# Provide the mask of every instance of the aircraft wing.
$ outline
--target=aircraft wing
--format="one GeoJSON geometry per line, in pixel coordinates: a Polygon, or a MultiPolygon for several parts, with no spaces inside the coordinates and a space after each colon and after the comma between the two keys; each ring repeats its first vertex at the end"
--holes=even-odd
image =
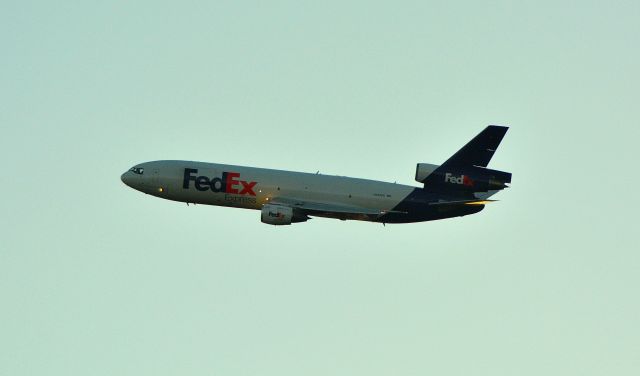
{"type": "Polygon", "coordinates": [[[306,200],[291,198],[278,197],[268,202],[271,204],[287,206],[305,211],[310,215],[326,213],[331,213],[340,214],[348,216],[359,216],[363,215],[372,216],[380,216],[389,213],[402,213],[396,211],[375,209],[331,203],[323,203],[306,200]]]}

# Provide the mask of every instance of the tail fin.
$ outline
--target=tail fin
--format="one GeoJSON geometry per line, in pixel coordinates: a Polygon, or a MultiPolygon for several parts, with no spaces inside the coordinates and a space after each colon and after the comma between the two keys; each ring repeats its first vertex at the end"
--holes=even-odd
{"type": "Polygon", "coordinates": [[[440,166],[471,166],[486,167],[490,161],[509,127],[490,125],[481,132],[445,162],[440,166]]]}
{"type": "Polygon", "coordinates": [[[511,181],[511,173],[488,169],[486,168],[492,157],[507,131],[509,127],[490,125],[481,132],[441,165],[434,169],[422,180],[425,190],[443,192],[467,196],[480,192],[493,192],[506,188],[511,181]]]}

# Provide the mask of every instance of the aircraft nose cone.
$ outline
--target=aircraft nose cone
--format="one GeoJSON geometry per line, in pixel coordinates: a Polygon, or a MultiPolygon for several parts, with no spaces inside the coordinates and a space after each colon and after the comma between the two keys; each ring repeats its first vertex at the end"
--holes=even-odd
{"type": "Polygon", "coordinates": [[[124,184],[131,187],[132,185],[132,181],[133,177],[131,176],[132,174],[129,170],[121,175],[121,179],[124,184]]]}

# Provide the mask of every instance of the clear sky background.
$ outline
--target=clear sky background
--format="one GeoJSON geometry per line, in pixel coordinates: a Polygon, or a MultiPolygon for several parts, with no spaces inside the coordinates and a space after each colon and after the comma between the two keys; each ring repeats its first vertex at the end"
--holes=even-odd
{"type": "Polygon", "coordinates": [[[0,4],[0,187],[0,375],[604,375],[640,375],[640,278],[638,145],[640,120],[640,4],[636,1],[332,2],[161,2],[157,1],[65,2],[20,1],[0,4]],[[390,225],[318,219],[284,228],[260,224],[258,211],[179,204],[144,195],[121,184],[120,174],[136,163],[159,159],[186,159],[362,177],[413,185],[416,162],[442,163],[489,123],[511,126],[490,167],[514,173],[512,187],[496,196],[500,200],[474,216],[419,224],[390,225]]]}

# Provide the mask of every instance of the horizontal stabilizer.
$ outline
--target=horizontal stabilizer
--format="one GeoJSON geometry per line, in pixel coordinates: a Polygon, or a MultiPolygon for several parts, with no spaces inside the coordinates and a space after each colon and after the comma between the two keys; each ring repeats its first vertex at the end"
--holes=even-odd
{"type": "Polygon", "coordinates": [[[479,200],[475,199],[475,200],[471,199],[473,200],[461,200],[445,201],[441,201],[429,203],[429,205],[480,205],[484,205],[493,202],[497,201],[495,200],[479,200]]]}

